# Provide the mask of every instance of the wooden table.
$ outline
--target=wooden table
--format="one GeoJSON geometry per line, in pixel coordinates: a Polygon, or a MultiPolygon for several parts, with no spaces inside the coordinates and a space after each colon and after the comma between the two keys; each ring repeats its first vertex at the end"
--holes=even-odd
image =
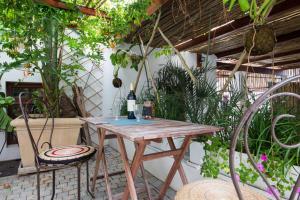
{"type": "MultiPolygon", "coordinates": [[[[106,163],[103,153],[104,141],[106,134],[116,134],[121,156],[124,166],[127,182],[127,186],[122,195],[122,199],[128,199],[129,193],[132,200],[137,200],[137,195],[134,183],[134,178],[136,177],[138,169],[143,165],[143,161],[147,161],[164,157],[171,156],[174,158],[174,162],[171,168],[163,186],[161,188],[158,199],[163,199],[167,190],[177,171],[179,172],[183,184],[187,184],[188,182],[184,171],[181,162],[189,146],[191,139],[196,136],[207,134],[211,134],[221,130],[220,127],[209,126],[178,121],[161,119],[155,118],[151,124],[118,126],[107,123],[102,123],[108,118],[85,118],[84,120],[88,123],[95,125],[98,130],[99,146],[96,162],[95,172],[93,178],[92,191],[94,190],[96,178],[97,178],[99,169],[100,161],[102,160],[106,163]],[[146,147],[151,141],[161,140],[163,139],[167,139],[170,147],[170,150],[148,154],[144,155],[146,147]],[[124,142],[125,138],[135,143],[136,149],[131,166],[129,162],[124,142]],[[172,137],[184,137],[183,142],[180,148],[176,148],[172,137]]],[[[109,199],[112,199],[108,178],[108,174],[106,164],[104,164],[104,177],[106,182],[109,199]]]]}

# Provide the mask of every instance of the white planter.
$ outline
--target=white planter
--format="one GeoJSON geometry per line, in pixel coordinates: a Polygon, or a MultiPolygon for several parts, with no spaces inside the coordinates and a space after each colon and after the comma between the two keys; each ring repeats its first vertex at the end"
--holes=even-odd
{"type": "Polygon", "coordinates": [[[201,165],[202,165],[204,156],[205,156],[205,152],[203,148],[204,146],[204,144],[199,142],[193,141],[190,145],[189,152],[190,158],[190,162],[194,164],[201,165]]]}
{"type": "MultiPolygon", "coordinates": [[[[78,139],[81,127],[84,122],[77,118],[55,118],[55,126],[53,131],[52,140],[52,146],[69,145],[73,145],[77,144],[78,139]]],[[[19,145],[22,167],[26,168],[35,166],[35,162],[34,153],[30,139],[28,133],[24,119],[17,118],[10,123],[16,129],[17,135],[19,145]]],[[[45,123],[46,118],[40,118],[36,119],[29,119],[29,124],[34,140],[37,141],[43,127],[45,123]]],[[[52,124],[52,120],[49,119],[38,145],[39,150],[42,150],[41,145],[45,142],[49,142],[52,124]]],[[[43,149],[49,148],[48,145],[44,145],[43,149]]]]}

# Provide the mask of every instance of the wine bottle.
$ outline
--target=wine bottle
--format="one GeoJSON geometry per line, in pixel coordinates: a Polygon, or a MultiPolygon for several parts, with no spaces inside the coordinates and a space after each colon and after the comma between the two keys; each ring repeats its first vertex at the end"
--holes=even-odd
{"type": "Polygon", "coordinates": [[[130,91],[127,97],[127,107],[128,115],[128,119],[136,119],[135,114],[134,116],[134,111],[136,100],[136,96],[133,89],[133,85],[131,82],[130,87],[130,91]]]}

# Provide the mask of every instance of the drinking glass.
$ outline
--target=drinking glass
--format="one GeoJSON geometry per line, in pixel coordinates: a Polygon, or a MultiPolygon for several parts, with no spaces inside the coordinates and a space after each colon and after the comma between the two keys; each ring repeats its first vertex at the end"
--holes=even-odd
{"type": "Polygon", "coordinates": [[[143,108],[143,104],[136,104],[134,108],[134,114],[137,120],[137,122],[140,122],[142,115],[143,108]]]}
{"type": "Polygon", "coordinates": [[[118,103],[114,104],[112,108],[112,112],[114,119],[115,120],[119,120],[120,114],[120,105],[121,104],[118,103]]]}

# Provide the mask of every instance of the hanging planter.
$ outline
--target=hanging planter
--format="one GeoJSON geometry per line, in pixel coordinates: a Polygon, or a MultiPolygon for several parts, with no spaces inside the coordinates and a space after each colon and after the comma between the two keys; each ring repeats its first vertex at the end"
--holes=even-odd
{"type": "Polygon", "coordinates": [[[120,88],[122,85],[122,80],[120,78],[116,77],[115,77],[112,82],[113,86],[116,88],[120,88]]]}
{"type": "Polygon", "coordinates": [[[274,32],[272,28],[267,25],[258,25],[256,26],[255,26],[245,34],[244,42],[244,46],[247,52],[252,55],[262,55],[270,52],[274,49],[276,42],[276,40],[274,32]]]}
{"type": "Polygon", "coordinates": [[[110,57],[111,62],[114,66],[114,78],[112,82],[113,86],[116,88],[120,88],[122,85],[122,81],[118,76],[119,69],[122,68],[124,69],[128,67],[126,66],[130,66],[130,69],[134,69],[136,71],[138,70],[138,66],[142,58],[141,56],[135,54],[130,52],[131,48],[135,45],[133,45],[127,50],[123,50],[119,49],[115,52],[117,53],[112,53],[110,57]]]}
{"type": "Polygon", "coordinates": [[[253,22],[253,28],[245,34],[244,43],[245,50],[252,55],[262,55],[271,52],[275,46],[276,40],[274,32],[272,28],[266,24],[266,19],[277,0],[262,0],[258,5],[257,0],[225,0],[222,2],[226,5],[229,5],[228,10],[231,11],[235,5],[239,5],[241,11],[245,13],[249,14],[249,16],[253,22]]]}

